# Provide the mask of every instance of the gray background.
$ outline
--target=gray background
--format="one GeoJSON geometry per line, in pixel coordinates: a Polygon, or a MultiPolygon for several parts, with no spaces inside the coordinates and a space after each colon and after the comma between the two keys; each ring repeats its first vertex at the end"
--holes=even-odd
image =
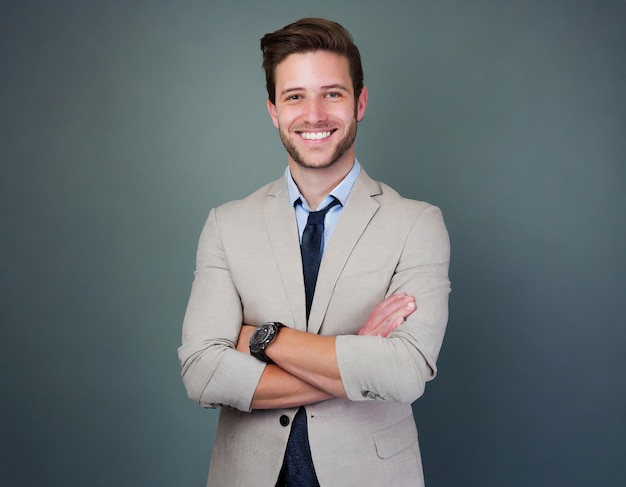
{"type": "Polygon", "coordinates": [[[357,154],[369,173],[410,197],[429,201],[443,208],[453,244],[451,313],[438,376],[415,406],[428,486],[618,486],[626,479],[625,314],[624,310],[626,177],[626,1],[312,1],[300,2],[118,1],[0,1],[1,174],[0,485],[5,486],[201,486],[205,481],[217,413],[200,409],[185,397],[176,356],[200,230],[211,207],[246,194],[282,173],[287,159],[266,111],[258,38],[306,14],[332,17],[349,27],[362,52],[370,103],[359,133],[357,154]]]}

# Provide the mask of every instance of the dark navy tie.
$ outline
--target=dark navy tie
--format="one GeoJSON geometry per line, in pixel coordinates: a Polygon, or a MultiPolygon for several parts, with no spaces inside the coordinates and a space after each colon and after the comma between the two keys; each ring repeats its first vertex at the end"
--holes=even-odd
{"type": "MultiPolygon", "coordinates": [[[[319,487],[311,455],[308,437],[307,417],[305,407],[300,407],[293,421],[280,476],[276,485],[278,487],[319,487]]],[[[321,255],[325,215],[332,207],[340,203],[336,198],[331,203],[321,210],[309,213],[307,224],[304,230],[301,243],[301,250],[306,299],[306,311],[307,323],[309,316],[321,260],[321,255]]]]}
{"type": "Polygon", "coordinates": [[[301,251],[305,289],[306,303],[306,316],[308,321],[320,265],[321,259],[321,251],[324,229],[324,222],[326,214],[330,209],[340,203],[337,199],[333,199],[333,201],[321,210],[310,212],[308,218],[306,226],[303,232],[301,244],[301,251]]]}

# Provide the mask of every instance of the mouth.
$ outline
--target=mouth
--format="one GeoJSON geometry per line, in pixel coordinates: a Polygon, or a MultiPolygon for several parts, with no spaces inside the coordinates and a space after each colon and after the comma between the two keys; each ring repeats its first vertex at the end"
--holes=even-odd
{"type": "Polygon", "coordinates": [[[305,140],[313,141],[317,141],[324,140],[330,137],[334,133],[336,129],[332,129],[334,130],[316,132],[312,132],[298,131],[297,134],[305,140]]]}

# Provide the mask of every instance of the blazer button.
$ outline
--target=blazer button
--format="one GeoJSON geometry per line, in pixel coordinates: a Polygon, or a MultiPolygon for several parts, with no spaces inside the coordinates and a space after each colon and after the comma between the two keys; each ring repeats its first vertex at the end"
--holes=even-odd
{"type": "Polygon", "coordinates": [[[288,416],[284,415],[281,415],[279,421],[281,425],[285,427],[288,426],[290,421],[288,416]]]}

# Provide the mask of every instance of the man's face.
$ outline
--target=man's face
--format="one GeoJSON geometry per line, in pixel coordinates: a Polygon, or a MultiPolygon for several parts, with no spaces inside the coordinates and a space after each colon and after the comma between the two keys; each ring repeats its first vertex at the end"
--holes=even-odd
{"type": "Polygon", "coordinates": [[[338,163],[351,167],[354,159],[354,142],[357,131],[357,122],[363,118],[367,101],[367,91],[365,87],[356,103],[349,69],[348,60],[343,56],[327,51],[291,54],[277,65],[275,72],[276,105],[268,101],[268,109],[273,122],[288,153],[290,161],[306,168],[326,168],[338,163]]]}

